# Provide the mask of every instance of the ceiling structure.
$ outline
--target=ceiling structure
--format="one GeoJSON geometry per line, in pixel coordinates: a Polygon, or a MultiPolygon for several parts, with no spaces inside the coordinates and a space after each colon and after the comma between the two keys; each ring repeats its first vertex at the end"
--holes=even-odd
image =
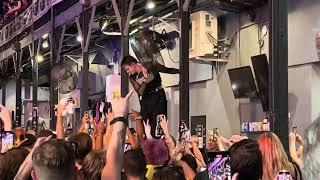
{"type": "MultiPolygon", "coordinates": [[[[96,7],[96,11],[94,21],[92,28],[89,50],[89,54],[96,53],[110,46],[110,40],[116,36],[105,35],[107,34],[120,32],[115,13],[112,6],[111,0],[107,0],[96,7]]],[[[130,23],[129,32],[135,32],[138,28],[149,27],[160,22],[154,17],[162,17],[168,15],[172,18],[178,18],[179,16],[177,0],[153,0],[156,2],[156,6],[153,10],[146,9],[146,0],[135,0],[133,11],[130,23]]],[[[192,12],[203,10],[209,10],[217,12],[218,15],[228,13],[228,12],[237,13],[244,11],[248,11],[265,4],[269,0],[191,0],[192,12]]],[[[75,59],[81,57],[82,51],[81,45],[79,41],[77,41],[78,30],[75,21],[72,21],[66,24],[65,34],[62,45],[61,54],[62,57],[71,57],[75,59]]],[[[31,68],[31,60],[29,50],[28,48],[24,48],[22,53],[23,59],[21,71],[22,79],[32,79],[31,68]]],[[[40,47],[40,51],[44,58],[43,62],[39,63],[39,76],[46,76],[48,77],[50,61],[50,48],[46,48],[40,47]]],[[[0,78],[6,78],[14,75],[14,66],[11,59],[6,60],[8,61],[0,61],[0,67],[7,66],[8,71],[0,73],[0,78]]],[[[58,13],[63,13],[63,11],[67,10],[66,7],[60,6],[56,6],[58,13]]],[[[42,78],[44,82],[39,82],[39,85],[48,86],[48,78],[42,78]]],[[[68,3],[76,3],[79,1],[73,0],[68,1],[68,3]]],[[[36,48],[39,45],[39,39],[35,43],[36,48]]],[[[127,8],[131,0],[126,0],[127,8]]],[[[30,33],[30,29],[23,34],[26,34],[30,33]]],[[[38,81],[42,81],[40,77],[38,81]]]]}

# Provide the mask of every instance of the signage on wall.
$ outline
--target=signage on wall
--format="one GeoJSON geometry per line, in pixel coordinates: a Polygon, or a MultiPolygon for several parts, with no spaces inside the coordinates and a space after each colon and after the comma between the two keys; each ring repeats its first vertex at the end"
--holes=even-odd
{"type": "Polygon", "coordinates": [[[63,0],[33,0],[32,5],[31,5],[26,9],[12,21],[6,25],[1,28],[0,33],[0,46],[1,46],[6,43],[13,39],[14,37],[22,32],[27,28],[31,26],[33,22],[37,21],[40,17],[47,13],[50,8],[51,7],[56,4],[62,1],[63,0]]]}

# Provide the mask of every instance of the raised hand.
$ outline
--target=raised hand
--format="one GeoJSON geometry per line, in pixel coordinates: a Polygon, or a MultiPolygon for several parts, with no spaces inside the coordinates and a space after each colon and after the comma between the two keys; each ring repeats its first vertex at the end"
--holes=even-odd
{"type": "Polygon", "coordinates": [[[163,130],[164,134],[167,135],[169,134],[168,125],[168,123],[166,118],[164,115],[160,117],[160,121],[161,119],[160,124],[160,125],[163,130]]]}
{"type": "Polygon", "coordinates": [[[149,119],[147,119],[147,122],[145,122],[143,121],[145,132],[147,139],[152,139],[151,132],[151,127],[149,123],[149,119]]]}
{"type": "Polygon", "coordinates": [[[142,67],[142,73],[145,79],[148,79],[148,72],[146,68],[144,67],[142,67]]]}
{"type": "Polygon", "coordinates": [[[128,103],[129,99],[133,93],[135,91],[131,90],[127,95],[125,98],[119,97],[113,97],[112,101],[111,99],[112,109],[115,119],[117,117],[125,117],[126,114],[128,109],[128,103]]]}
{"type": "Polygon", "coordinates": [[[64,110],[65,110],[67,105],[68,105],[68,99],[66,98],[64,98],[60,100],[58,104],[57,111],[58,109],[58,114],[61,114],[61,116],[64,110]]]}

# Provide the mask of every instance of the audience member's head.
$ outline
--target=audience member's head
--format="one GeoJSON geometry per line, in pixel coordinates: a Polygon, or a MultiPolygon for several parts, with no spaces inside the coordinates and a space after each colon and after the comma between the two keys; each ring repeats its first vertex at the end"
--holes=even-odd
{"type": "Polygon", "coordinates": [[[153,176],[153,180],[185,180],[185,177],[183,171],[181,167],[173,166],[166,166],[162,168],[158,170],[157,169],[153,176]]]}
{"type": "Polygon", "coordinates": [[[168,150],[166,145],[164,141],[160,139],[153,139],[151,140],[147,139],[147,141],[146,139],[142,145],[142,148],[146,158],[147,164],[154,165],[163,165],[168,159],[168,150]]]}
{"type": "Polygon", "coordinates": [[[134,177],[142,179],[144,179],[145,175],[147,171],[146,166],[147,165],[145,156],[142,150],[143,149],[131,149],[126,152],[124,156],[124,163],[123,165],[124,171],[129,180],[131,178],[129,177],[134,177]]]}
{"type": "Polygon", "coordinates": [[[294,171],[293,166],[289,161],[281,142],[277,135],[271,132],[266,132],[268,133],[265,133],[260,136],[258,141],[260,150],[262,154],[263,164],[263,178],[261,179],[274,179],[279,171],[282,170],[286,170],[292,173],[293,175],[294,171]]]}
{"type": "Polygon", "coordinates": [[[78,133],[78,134],[71,136],[68,140],[69,142],[73,142],[77,144],[77,148],[76,159],[77,163],[81,165],[83,160],[88,153],[92,150],[92,141],[90,136],[86,133],[78,133]]]}
{"type": "Polygon", "coordinates": [[[194,172],[197,172],[197,162],[195,158],[196,157],[191,156],[193,155],[188,154],[184,154],[181,158],[181,160],[185,162],[189,165],[191,169],[193,169],[194,172]]]}
{"type": "Polygon", "coordinates": [[[304,151],[302,161],[303,161],[303,165],[302,172],[304,179],[317,179],[319,178],[320,170],[320,117],[319,117],[305,130],[304,143],[304,151]]]}
{"type": "Polygon", "coordinates": [[[231,166],[232,174],[238,173],[238,180],[259,180],[262,176],[262,169],[263,171],[262,164],[262,155],[259,149],[259,146],[256,140],[246,139],[233,144],[229,149],[230,154],[231,166]]]}
{"type": "Polygon", "coordinates": [[[51,136],[51,139],[55,139],[56,138],[56,134],[54,134],[51,130],[47,129],[43,130],[45,129],[41,130],[40,130],[37,137],[38,137],[38,138],[51,136]]]}
{"type": "Polygon", "coordinates": [[[31,134],[25,134],[25,138],[21,143],[19,147],[21,147],[25,148],[30,151],[31,151],[31,150],[35,144],[37,140],[36,136],[35,136],[31,134]]]}
{"type": "Polygon", "coordinates": [[[63,140],[50,140],[37,147],[34,151],[32,157],[32,161],[36,176],[37,180],[46,180],[69,179],[73,179],[75,172],[75,165],[74,167],[75,162],[74,153],[71,146],[67,142],[63,140]]]}
{"type": "Polygon", "coordinates": [[[13,180],[21,165],[27,156],[29,152],[29,151],[23,148],[17,147],[19,148],[14,148],[1,155],[0,156],[0,179],[3,180],[13,180]]]}
{"type": "Polygon", "coordinates": [[[208,151],[214,152],[219,151],[219,147],[217,141],[212,137],[210,137],[209,140],[208,146],[207,147],[208,151]]]}
{"type": "Polygon", "coordinates": [[[106,161],[106,152],[101,150],[94,150],[87,154],[83,161],[82,165],[81,172],[82,179],[87,180],[87,179],[96,180],[100,180],[101,178],[101,173],[105,165],[106,161]]]}

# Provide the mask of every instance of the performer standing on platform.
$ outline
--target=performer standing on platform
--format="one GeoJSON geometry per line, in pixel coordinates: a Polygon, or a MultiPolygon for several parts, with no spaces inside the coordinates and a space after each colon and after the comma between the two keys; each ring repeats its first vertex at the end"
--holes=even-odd
{"type": "Polygon", "coordinates": [[[141,109],[140,113],[144,121],[148,121],[146,120],[149,119],[149,123],[151,127],[151,132],[152,136],[154,136],[156,125],[157,124],[156,119],[157,115],[163,114],[167,116],[167,102],[165,92],[161,84],[162,81],[159,72],[171,74],[178,74],[180,70],[172,68],[168,68],[156,62],[145,62],[141,63],[137,61],[133,56],[127,56],[123,58],[121,65],[128,74],[129,75],[129,79],[135,90],[138,94],[140,102],[141,109]]]}

